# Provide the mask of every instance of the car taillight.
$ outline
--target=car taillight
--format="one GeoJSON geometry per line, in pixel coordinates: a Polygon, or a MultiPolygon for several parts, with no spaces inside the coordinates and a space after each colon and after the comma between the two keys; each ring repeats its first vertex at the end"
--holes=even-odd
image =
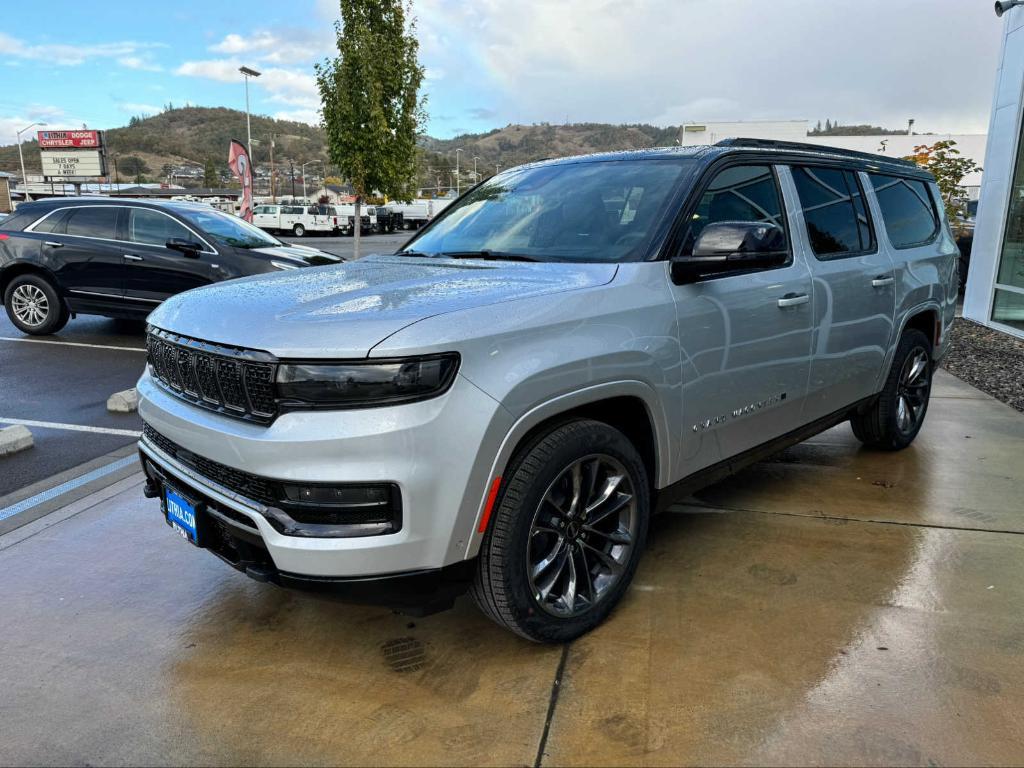
{"type": "Polygon", "coordinates": [[[6,240],[9,239],[9,235],[1,233],[0,234],[0,241],[6,240]]]}

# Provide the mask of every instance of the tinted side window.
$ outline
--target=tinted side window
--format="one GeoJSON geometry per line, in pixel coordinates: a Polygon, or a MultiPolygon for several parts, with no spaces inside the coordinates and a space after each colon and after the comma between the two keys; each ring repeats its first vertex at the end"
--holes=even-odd
{"type": "Polygon", "coordinates": [[[877,174],[869,174],[877,197],[886,229],[893,246],[897,248],[904,248],[929,242],[938,233],[939,223],[927,185],[923,181],[877,174]]]}
{"type": "Polygon", "coordinates": [[[197,238],[182,225],[168,216],[156,211],[146,209],[132,208],[130,212],[129,229],[129,239],[133,242],[153,245],[164,246],[170,239],[177,238],[193,241],[197,238]]]}
{"type": "Polygon", "coordinates": [[[718,173],[703,193],[691,220],[683,241],[683,254],[690,254],[698,236],[708,224],[725,221],[757,222],[774,224],[785,231],[786,225],[782,202],[772,168],[766,165],[730,167],[718,173]]]}
{"type": "Polygon", "coordinates": [[[791,170],[801,205],[811,246],[816,256],[822,258],[831,258],[874,250],[874,240],[857,177],[853,172],[839,169],[793,166],[791,170]]]}
{"type": "Polygon", "coordinates": [[[42,233],[65,234],[65,225],[70,211],[56,211],[48,216],[33,228],[33,231],[42,233]]]}
{"type": "Polygon", "coordinates": [[[116,239],[116,224],[119,208],[112,206],[80,207],[72,210],[68,218],[66,228],[66,234],[89,237],[109,239],[116,239]]]}

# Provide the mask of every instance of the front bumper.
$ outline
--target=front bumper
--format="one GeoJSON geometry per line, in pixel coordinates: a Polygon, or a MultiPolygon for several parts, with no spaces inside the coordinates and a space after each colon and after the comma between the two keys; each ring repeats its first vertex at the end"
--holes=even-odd
{"type": "Polygon", "coordinates": [[[197,479],[195,473],[149,446],[140,444],[140,459],[146,476],[145,495],[150,498],[161,498],[167,485],[201,503],[197,523],[203,534],[200,540],[203,547],[254,580],[314,593],[331,599],[384,606],[409,614],[423,615],[450,608],[456,597],[467,591],[472,579],[476,560],[465,560],[445,567],[365,577],[326,577],[292,573],[277,568],[255,523],[246,513],[239,513],[238,504],[232,504],[230,491],[197,479]]]}
{"type": "Polygon", "coordinates": [[[191,453],[240,471],[282,482],[339,484],[383,482],[397,484],[402,498],[402,528],[394,533],[354,538],[322,538],[285,535],[270,524],[267,507],[224,486],[175,460],[144,436],[139,451],[161,472],[221,510],[258,539],[275,574],[320,580],[361,579],[444,569],[465,561],[486,490],[492,459],[511,424],[511,418],[499,404],[460,376],[444,396],[421,402],[363,410],[285,413],[268,425],[254,424],[205,411],[173,396],[146,373],[139,381],[140,415],[155,431],[191,453]]]}

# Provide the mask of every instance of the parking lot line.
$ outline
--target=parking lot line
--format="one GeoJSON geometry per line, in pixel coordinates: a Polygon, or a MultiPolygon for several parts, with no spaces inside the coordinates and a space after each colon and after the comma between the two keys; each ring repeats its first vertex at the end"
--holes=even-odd
{"type": "Polygon", "coordinates": [[[34,495],[14,504],[4,508],[0,508],[0,521],[1,521],[32,508],[72,490],[137,462],[138,458],[134,455],[130,455],[93,470],[85,474],[34,495]]]}
{"type": "Polygon", "coordinates": [[[53,341],[48,341],[40,339],[36,339],[12,337],[0,337],[0,341],[6,341],[32,343],[51,345],[57,345],[81,347],[137,352],[146,352],[146,348],[110,345],[94,344],[79,342],[53,341]]]}
{"type": "Polygon", "coordinates": [[[17,425],[51,429],[86,432],[134,437],[141,437],[141,432],[137,430],[122,429],[62,423],[10,418],[0,418],[0,424],[17,425]]]}

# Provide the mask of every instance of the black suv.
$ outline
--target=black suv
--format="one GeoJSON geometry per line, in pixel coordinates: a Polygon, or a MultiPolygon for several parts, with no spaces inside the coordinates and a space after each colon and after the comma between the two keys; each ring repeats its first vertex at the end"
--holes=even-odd
{"type": "Polygon", "coordinates": [[[22,204],[13,215],[0,222],[0,294],[11,322],[26,334],[41,335],[55,333],[76,313],[126,318],[143,318],[167,297],[202,285],[243,276],[296,268],[340,263],[344,259],[317,249],[287,245],[241,219],[204,204],[103,198],[59,198],[22,204]]]}

